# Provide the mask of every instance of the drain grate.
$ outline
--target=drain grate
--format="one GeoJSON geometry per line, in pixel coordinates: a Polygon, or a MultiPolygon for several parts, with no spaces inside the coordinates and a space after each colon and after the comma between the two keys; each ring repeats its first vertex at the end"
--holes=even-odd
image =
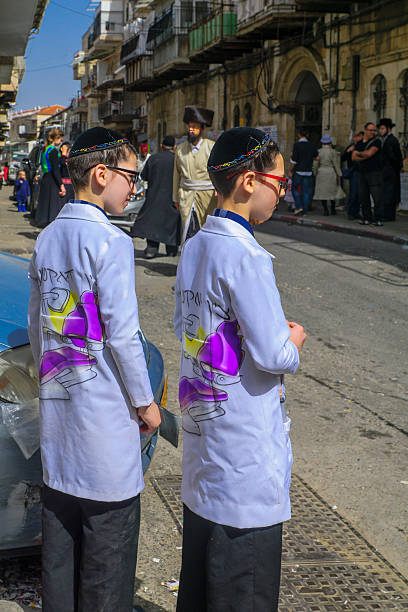
{"type": "MultiPolygon", "coordinates": [[[[285,524],[283,551],[281,594],[279,612],[313,612],[364,611],[408,610],[408,581],[395,570],[382,556],[377,553],[351,525],[335,512],[300,478],[294,475],[291,490],[293,520],[285,524]]],[[[182,503],[180,497],[181,476],[154,477],[151,482],[172,516],[180,532],[182,531],[182,503]]]]}

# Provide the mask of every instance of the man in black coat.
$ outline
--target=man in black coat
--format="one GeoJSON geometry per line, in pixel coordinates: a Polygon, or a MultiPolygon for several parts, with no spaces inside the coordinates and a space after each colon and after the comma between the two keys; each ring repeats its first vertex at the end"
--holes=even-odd
{"type": "Polygon", "coordinates": [[[166,255],[171,256],[176,256],[178,252],[180,225],[180,215],[173,203],[172,197],[175,141],[174,137],[169,135],[165,137],[161,145],[161,152],[151,155],[145,164],[140,177],[148,183],[148,187],[145,202],[136,219],[131,232],[132,237],[147,238],[147,246],[144,252],[147,259],[153,259],[158,253],[160,243],[164,243],[166,247],[166,255]]]}
{"type": "Polygon", "coordinates": [[[396,209],[400,201],[400,173],[403,167],[403,159],[399,142],[397,138],[392,133],[392,129],[395,125],[390,118],[382,118],[377,126],[382,140],[382,146],[381,153],[383,168],[382,172],[383,182],[384,221],[395,221],[396,217],[396,209]]]}

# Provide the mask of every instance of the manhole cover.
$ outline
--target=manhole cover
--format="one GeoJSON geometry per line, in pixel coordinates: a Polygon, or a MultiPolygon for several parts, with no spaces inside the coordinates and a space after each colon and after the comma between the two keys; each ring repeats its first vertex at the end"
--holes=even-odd
{"type": "MultiPolygon", "coordinates": [[[[279,612],[335,612],[341,610],[363,611],[408,610],[408,581],[402,576],[367,543],[362,536],[324,502],[309,486],[298,477],[293,475],[291,492],[292,504],[292,520],[285,524],[282,570],[282,580],[279,612]]],[[[165,476],[151,479],[153,485],[175,521],[178,528],[182,532],[182,505],[180,497],[181,476],[165,476]]]]}

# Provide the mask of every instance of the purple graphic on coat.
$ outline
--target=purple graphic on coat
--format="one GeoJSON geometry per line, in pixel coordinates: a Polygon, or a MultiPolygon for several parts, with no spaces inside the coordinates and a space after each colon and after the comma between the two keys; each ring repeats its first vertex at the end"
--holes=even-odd
{"type": "Polygon", "coordinates": [[[227,377],[237,377],[244,355],[241,348],[242,342],[242,337],[238,335],[238,325],[237,321],[227,321],[220,324],[216,332],[208,336],[203,346],[199,351],[197,357],[202,370],[203,376],[213,382],[219,372],[226,375],[220,382],[226,383],[227,377]]]}
{"type": "Polygon", "coordinates": [[[183,418],[183,430],[196,435],[201,435],[199,422],[206,421],[225,415],[225,411],[221,404],[228,399],[228,393],[223,389],[223,385],[230,385],[240,381],[239,370],[245,355],[242,349],[242,336],[238,335],[238,321],[225,321],[219,325],[216,331],[208,336],[202,341],[198,338],[189,340],[193,352],[187,356],[193,360],[193,368],[196,378],[181,377],[179,388],[179,400],[183,418]],[[194,350],[197,344],[201,347],[194,356],[194,350]]]}
{"type": "Polygon", "coordinates": [[[68,388],[95,378],[97,374],[91,367],[98,363],[96,358],[89,350],[102,350],[104,346],[103,328],[95,294],[91,291],[84,292],[79,299],[70,291],[57,288],[43,295],[43,324],[44,332],[51,342],[58,345],[44,352],[41,359],[39,371],[40,383],[40,399],[69,399],[68,388]]]}

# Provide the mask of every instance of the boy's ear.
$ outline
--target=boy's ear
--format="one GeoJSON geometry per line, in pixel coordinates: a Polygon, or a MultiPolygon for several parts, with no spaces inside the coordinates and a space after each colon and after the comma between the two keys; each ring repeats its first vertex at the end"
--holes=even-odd
{"type": "Polygon", "coordinates": [[[255,173],[250,171],[249,171],[242,174],[242,181],[241,185],[244,190],[248,195],[252,195],[253,192],[255,188],[255,173]]]}
{"type": "Polygon", "coordinates": [[[98,186],[102,188],[106,187],[107,181],[107,177],[108,175],[106,166],[102,164],[98,164],[95,168],[90,171],[93,172],[94,181],[95,180],[98,186]]]}

